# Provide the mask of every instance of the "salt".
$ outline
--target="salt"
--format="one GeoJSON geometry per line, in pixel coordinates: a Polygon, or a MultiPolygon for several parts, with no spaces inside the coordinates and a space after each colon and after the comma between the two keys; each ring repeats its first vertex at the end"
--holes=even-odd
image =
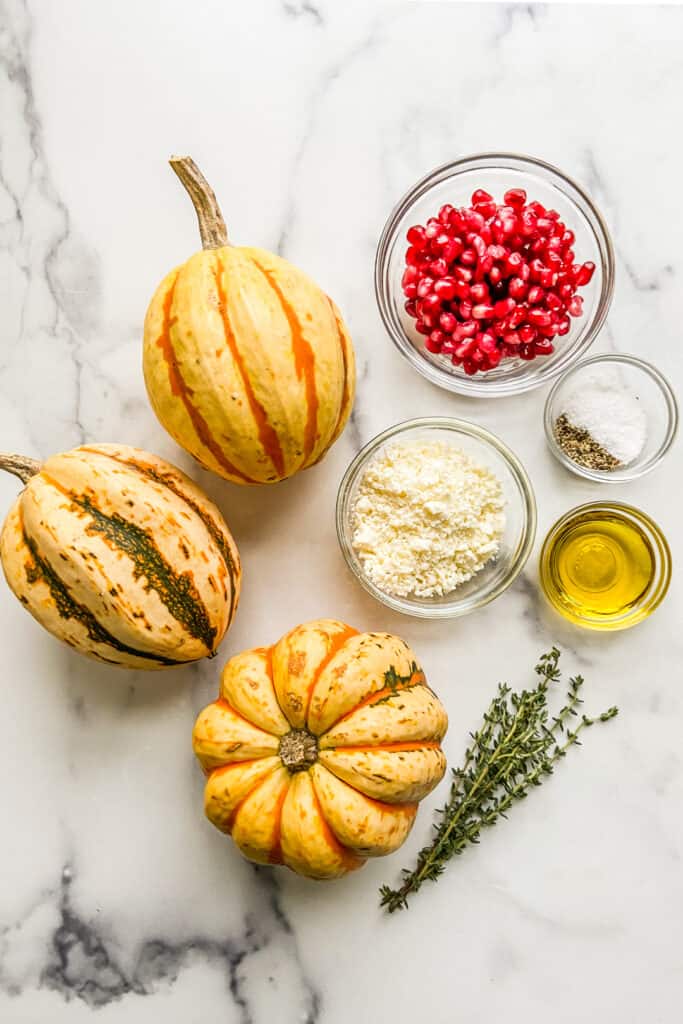
{"type": "Polygon", "coordinates": [[[617,459],[623,466],[633,462],[643,450],[647,435],[647,418],[637,398],[626,390],[606,384],[596,379],[584,383],[565,400],[562,412],[573,426],[586,431],[602,448],[617,459]]]}

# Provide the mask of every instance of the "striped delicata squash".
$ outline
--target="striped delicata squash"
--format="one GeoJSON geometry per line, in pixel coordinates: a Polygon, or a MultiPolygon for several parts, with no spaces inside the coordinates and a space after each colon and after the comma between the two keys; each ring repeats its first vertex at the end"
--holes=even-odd
{"type": "Polygon", "coordinates": [[[156,415],[174,439],[208,469],[238,484],[275,483],[319,461],[344,429],[352,407],[355,384],[355,367],[352,343],[337,307],[313,281],[291,263],[262,249],[232,246],[213,192],[190,157],[178,157],[170,161],[196,207],[203,249],[165,277],[154,295],[145,319],[143,364],[147,390],[156,415]]]}
{"type": "Polygon", "coordinates": [[[231,836],[245,856],[259,863],[284,864],[299,873],[317,879],[335,878],[362,866],[366,858],[390,854],[403,843],[414,821],[419,801],[434,788],[445,772],[445,759],[439,744],[447,729],[447,713],[428,685],[412,651],[404,641],[385,633],[360,633],[341,622],[324,619],[299,626],[284,636],[274,647],[249,650],[229,660],[223,672],[219,699],[201,711],[192,734],[195,753],[206,773],[205,812],[214,825],[231,836]]]}
{"type": "Polygon", "coordinates": [[[6,519],[0,538],[0,557],[9,586],[27,609],[47,630],[83,654],[117,666],[154,670],[212,656],[232,621],[239,595],[241,570],[236,545],[219,511],[192,480],[172,465],[143,450],[111,444],[85,445],[41,463],[18,456],[0,455],[0,468],[16,473],[26,484],[6,519]]]}

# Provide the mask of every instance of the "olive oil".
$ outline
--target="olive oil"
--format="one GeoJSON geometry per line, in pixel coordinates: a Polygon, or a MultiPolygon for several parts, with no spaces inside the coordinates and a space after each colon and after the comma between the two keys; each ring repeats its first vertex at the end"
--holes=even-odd
{"type": "Polygon", "coordinates": [[[541,557],[541,578],[545,592],[552,604],[567,618],[577,623],[599,629],[623,628],[645,617],[662,598],[669,581],[667,577],[661,594],[653,592],[661,590],[661,551],[669,552],[664,539],[658,531],[653,535],[653,523],[636,510],[616,503],[610,506],[590,505],[574,510],[557,523],[546,539],[541,557]]]}

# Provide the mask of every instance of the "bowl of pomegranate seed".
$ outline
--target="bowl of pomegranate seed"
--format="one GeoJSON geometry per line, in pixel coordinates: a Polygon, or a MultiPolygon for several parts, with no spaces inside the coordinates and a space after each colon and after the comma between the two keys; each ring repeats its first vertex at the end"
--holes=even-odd
{"type": "Polygon", "coordinates": [[[375,288],[380,314],[388,333],[403,356],[430,381],[451,391],[482,397],[506,396],[532,389],[559,375],[584,354],[604,324],[612,299],[614,283],[614,252],[605,220],[584,190],[557,168],[539,159],[511,154],[481,154],[445,164],[420,180],[395,206],[380,237],[375,264],[375,288]]]}

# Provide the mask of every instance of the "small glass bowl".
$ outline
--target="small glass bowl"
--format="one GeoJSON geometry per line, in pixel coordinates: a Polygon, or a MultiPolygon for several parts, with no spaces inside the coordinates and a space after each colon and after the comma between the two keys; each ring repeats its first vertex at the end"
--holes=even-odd
{"type": "Polygon", "coordinates": [[[651,365],[630,355],[615,355],[596,356],[582,361],[568,371],[555,383],[546,400],[544,415],[544,425],[547,442],[553,454],[562,465],[583,478],[606,483],[620,483],[642,477],[656,466],[668,451],[677,433],[678,421],[677,403],[671,387],[659,371],[651,365]],[[647,419],[647,436],[642,452],[634,461],[613,470],[598,470],[583,466],[571,459],[561,448],[554,435],[554,423],[562,413],[564,400],[581,386],[582,382],[603,382],[609,386],[618,386],[639,400],[647,419]]]}
{"type": "Polygon", "coordinates": [[[523,466],[515,454],[493,434],[478,425],[457,419],[445,417],[425,417],[402,422],[388,429],[369,442],[349,465],[340,484],[336,506],[336,520],[338,540],[347,565],[367,592],[393,610],[415,617],[441,619],[458,617],[484,606],[504,592],[521,572],[531,551],[536,531],[536,506],[532,485],[523,466]],[[368,577],[352,543],[351,512],[363,474],[370,461],[387,445],[396,441],[436,441],[450,442],[493,472],[501,483],[505,501],[505,526],[498,554],[470,580],[442,597],[424,598],[413,596],[401,597],[381,591],[368,577]]]}
{"type": "Polygon", "coordinates": [[[576,507],[567,512],[552,526],[543,543],[539,564],[539,572],[543,591],[550,604],[566,619],[579,626],[600,631],[614,631],[630,628],[648,617],[662,602],[668,590],[672,573],[672,560],[669,545],[659,526],[646,514],[636,508],[620,502],[593,502],[576,507]],[[566,528],[583,520],[589,521],[597,515],[608,516],[612,515],[635,526],[641,533],[648,547],[652,561],[652,575],[648,585],[636,602],[620,614],[609,615],[592,612],[571,599],[563,590],[559,575],[559,569],[555,556],[555,543],[566,528]]]}
{"type": "Polygon", "coordinates": [[[614,254],[608,230],[602,216],[582,188],[557,168],[537,158],[503,153],[494,153],[467,157],[441,166],[424,177],[404,195],[391,213],[380,238],[375,261],[375,292],[381,318],[394,344],[415,369],[433,383],[453,392],[486,398],[516,394],[539,386],[563,372],[588,349],[604,323],[612,298],[614,283],[614,254]],[[575,251],[580,262],[593,261],[596,266],[592,281],[578,292],[584,299],[584,315],[572,320],[569,334],[555,340],[555,353],[532,360],[506,359],[496,368],[470,377],[445,356],[429,353],[424,346],[424,338],[414,329],[414,320],[405,311],[401,279],[405,268],[406,232],[409,227],[435,216],[442,204],[469,205],[473,190],[484,187],[500,202],[504,191],[514,187],[526,189],[529,198],[557,210],[566,224],[576,235],[575,251]]]}

